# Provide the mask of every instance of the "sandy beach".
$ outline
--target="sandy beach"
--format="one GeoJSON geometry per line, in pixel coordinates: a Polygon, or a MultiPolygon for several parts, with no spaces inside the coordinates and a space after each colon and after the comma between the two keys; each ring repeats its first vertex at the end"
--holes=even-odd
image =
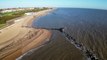
{"type": "Polygon", "coordinates": [[[46,14],[52,10],[45,10],[43,11],[37,12],[33,15],[27,16],[25,16],[16,20],[18,22],[16,22],[10,26],[7,27],[1,30],[0,37],[0,60],[2,59],[3,60],[14,60],[23,54],[31,49],[39,46],[48,41],[51,35],[51,32],[47,30],[43,29],[36,29],[31,27],[32,21],[38,17],[46,14]]]}

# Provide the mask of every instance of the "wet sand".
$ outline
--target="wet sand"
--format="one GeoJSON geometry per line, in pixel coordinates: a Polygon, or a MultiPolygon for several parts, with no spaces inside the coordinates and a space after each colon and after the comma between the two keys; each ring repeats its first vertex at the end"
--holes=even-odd
{"type": "Polygon", "coordinates": [[[38,48],[40,49],[35,48],[32,50],[28,52],[16,60],[79,60],[77,59],[82,60],[86,60],[82,54],[81,51],[76,48],[76,47],[66,40],[66,39],[60,32],[56,31],[52,31],[52,37],[51,37],[49,42],[45,44],[41,47],[38,48]]]}
{"type": "Polygon", "coordinates": [[[29,16],[25,16],[17,20],[19,21],[15,23],[10,26],[7,27],[1,30],[0,37],[0,59],[5,60],[14,60],[24,53],[30,50],[31,49],[43,44],[44,43],[48,41],[47,39],[49,39],[51,35],[51,32],[47,30],[43,29],[35,29],[31,27],[32,21],[36,18],[38,17],[46,14],[50,11],[52,10],[46,10],[38,12],[33,15],[29,16]]]}

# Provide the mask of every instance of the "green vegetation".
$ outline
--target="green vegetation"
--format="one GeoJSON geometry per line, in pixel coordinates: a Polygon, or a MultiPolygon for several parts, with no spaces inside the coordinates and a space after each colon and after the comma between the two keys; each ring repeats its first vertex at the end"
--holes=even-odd
{"type": "Polygon", "coordinates": [[[47,8],[36,8],[32,9],[27,9],[20,11],[8,12],[4,13],[0,13],[0,28],[6,25],[6,21],[19,17],[23,16],[26,12],[38,12],[39,11],[49,9],[47,8]]]}
{"type": "Polygon", "coordinates": [[[5,27],[5,24],[0,24],[0,29],[1,29],[5,27]]]}

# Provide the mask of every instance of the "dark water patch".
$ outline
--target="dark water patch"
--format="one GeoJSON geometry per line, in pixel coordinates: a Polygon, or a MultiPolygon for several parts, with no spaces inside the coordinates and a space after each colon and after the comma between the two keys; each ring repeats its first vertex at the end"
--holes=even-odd
{"type": "Polygon", "coordinates": [[[57,9],[49,14],[45,16],[43,16],[37,20],[35,22],[34,20],[33,26],[36,27],[51,28],[55,28],[66,27],[65,30],[65,32],[74,38],[80,43],[83,43],[84,46],[88,47],[88,49],[92,51],[98,56],[100,60],[107,60],[107,46],[106,48],[107,44],[107,11],[105,10],[88,9],[69,8],[59,8],[61,9],[57,9]]]}

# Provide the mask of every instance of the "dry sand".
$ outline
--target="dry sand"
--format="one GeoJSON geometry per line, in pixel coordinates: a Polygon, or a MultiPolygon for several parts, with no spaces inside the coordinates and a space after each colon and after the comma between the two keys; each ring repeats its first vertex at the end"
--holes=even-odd
{"type": "Polygon", "coordinates": [[[39,16],[47,14],[49,11],[52,11],[50,10],[45,10],[43,11],[37,12],[36,14],[29,16],[25,16],[19,19],[17,19],[17,22],[12,25],[5,28],[1,30],[0,37],[0,59],[5,60],[14,60],[21,55],[26,52],[33,48],[37,47],[42,44],[46,42],[50,37],[51,35],[50,31],[43,29],[39,29],[29,28],[24,26],[29,26],[31,27],[32,21],[36,18],[34,17],[39,17],[39,16]]]}

